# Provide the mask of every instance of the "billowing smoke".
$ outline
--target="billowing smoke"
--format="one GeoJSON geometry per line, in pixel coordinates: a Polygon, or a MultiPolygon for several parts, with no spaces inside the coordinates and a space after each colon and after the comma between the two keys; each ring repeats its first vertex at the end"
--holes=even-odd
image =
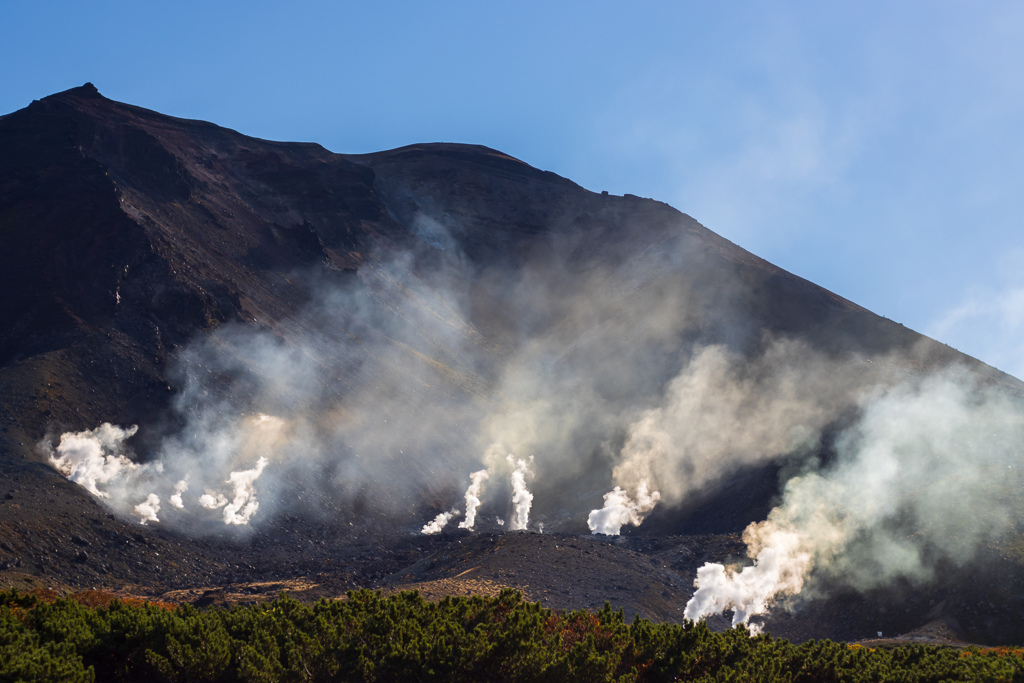
{"type": "Polygon", "coordinates": [[[201,506],[202,507],[209,510],[219,509],[225,507],[228,502],[227,498],[223,494],[217,493],[212,493],[208,491],[208,492],[199,497],[198,501],[201,506]]]}
{"type": "Polygon", "coordinates": [[[105,423],[93,430],[63,434],[55,449],[48,441],[41,445],[48,450],[50,464],[70,480],[78,483],[95,496],[105,499],[115,508],[139,518],[140,523],[159,522],[160,498],[156,493],[140,494],[139,489],[146,486],[148,482],[162,474],[162,465],[158,463],[140,465],[127,458],[126,441],[137,432],[137,425],[125,429],[105,423]]]}
{"type": "Polygon", "coordinates": [[[222,509],[223,524],[246,525],[259,506],[255,498],[255,483],[268,464],[267,458],[259,457],[251,469],[231,471],[231,467],[248,460],[264,438],[273,443],[273,435],[281,426],[279,421],[264,414],[234,422],[231,428],[217,434],[220,438],[210,443],[210,454],[225,450],[223,462],[228,468],[219,481],[209,479],[217,476],[217,469],[194,467],[196,461],[182,458],[180,451],[173,450],[178,441],[168,440],[158,459],[144,464],[135,463],[128,456],[127,440],[137,432],[137,425],[125,429],[105,423],[96,429],[63,434],[55,448],[47,439],[39,447],[49,455],[51,464],[70,480],[80,484],[94,495],[105,500],[114,509],[129,517],[138,517],[141,523],[160,522],[159,513],[163,493],[175,511],[188,509],[186,494],[193,471],[207,483],[204,494],[194,499],[200,508],[212,510],[222,509]]]}
{"type": "Polygon", "coordinates": [[[438,514],[433,521],[423,526],[421,533],[429,535],[440,533],[452,518],[460,515],[457,509],[444,512],[438,514]]]}
{"type": "Polygon", "coordinates": [[[641,412],[631,424],[613,472],[614,488],[604,496],[604,506],[591,512],[587,523],[593,533],[617,535],[623,525],[639,525],[660,499],[675,505],[745,466],[813,452],[819,447],[823,428],[851,404],[860,391],[892,381],[886,358],[874,363],[855,356],[835,361],[794,340],[766,340],[765,349],[755,356],[739,354],[719,344],[697,348],[688,363],[668,385],[658,405],[641,412]]]}
{"type": "Polygon", "coordinates": [[[160,498],[155,494],[149,494],[144,502],[135,506],[134,513],[140,517],[140,523],[145,524],[150,521],[155,522],[159,521],[157,514],[160,508],[160,498]]]}
{"type": "Polygon", "coordinates": [[[627,492],[623,490],[618,486],[604,496],[604,507],[591,512],[588,518],[588,525],[591,532],[609,535],[618,535],[622,526],[628,524],[639,526],[642,522],[646,513],[650,512],[661,497],[658,491],[649,492],[647,482],[643,479],[638,484],[635,499],[630,498],[627,492]]]}
{"type": "Polygon", "coordinates": [[[939,561],[967,562],[978,550],[1015,529],[1024,511],[1021,470],[1024,464],[1024,414],[1017,403],[992,387],[982,387],[965,371],[954,368],[918,382],[909,382],[864,397],[861,419],[839,437],[834,462],[788,480],[781,504],[762,522],[750,525],[743,536],[754,564],[738,570],[711,563],[698,570],[696,593],[686,606],[685,617],[695,619],[732,609],[734,624],[747,623],[751,616],[765,613],[778,597],[801,594],[816,575],[861,590],[886,585],[898,577],[922,582],[931,578],[939,561]]]}
{"type": "MultiPolygon", "coordinates": [[[[490,477],[487,491],[467,491],[465,524],[477,524],[483,509],[520,529],[540,505],[549,525],[577,522],[594,503],[587,492],[608,486],[616,454],[611,451],[640,411],[657,404],[666,383],[689,354],[692,331],[718,317],[729,288],[717,283],[696,301],[689,282],[705,252],[683,248],[689,232],[664,220],[627,227],[618,215],[597,221],[593,232],[567,215],[571,231],[561,236],[559,225],[518,257],[486,263],[459,250],[470,227],[445,206],[420,206],[405,216],[399,204],[388,207],[422,244],[363,254],[358,273],[325,270],[289,274],[288,279],[309,294],[306,307],[248,325],[227,322],[178,351],[167,373],[178,391],[162,425],[143,425],[146,452],[128,455],[126,462],[162,463],[163,476],[122,481],[127,500],[109,505],[127,516],[153,492],[165,503],[160,523],[201,531],[212,518],[219,523],[266,519],[285,509],[329,517],[410,516],[410,501],[420,508],[463,487],[490,444],[502,443],[503,454],[541,453],[526,469],[482,459],[490,477]],[[231,474],[252,471],[261,458],[268,459],[248,498],[238,502],[231,474]],[[514,481],[504,475],[520,469],[514,481]]],[[[413,190],[380,186],[385,200],[419,203],[413,190]]],[[[621,486],[635,492],[636,481],[621,486]]]]}
{"type": "Polygon", "coordinates": [[[708,563],[698,569],[695,585],[699,588],[687,604],[684,613],[686,619],[697,620],[729,610],[733,611],[732,625],[746,624],[756,633],[758,625],[749,623],[750,617],[765,613],[772,599],[779,593],[796,594],[801,591],[807,573],[812,565],[812,558],[801,546],[801,538],[792,531],[772,529],[771,545],[763,548],[757,553],[756,564],[730,573],[719,563],[708,563]]]}
{"type": "Polygon", "coordinates": [[[97,497],[110,498],[110,492],[100,489],[110,483],[130,476],[138,470],[139,466],[124,455],[125,442],[138,431],[137,425],[124,429],[105,423],[93,430],[63,434],[55,450],[49,443],[44,443],[50,452],[50,463],[68,479],[80,485],[97,497]]]}
{"type": "Polygon", "coordinates": [[[184,425],[164,436],[157,450],[144,454],[146,478],[124,476],[136,463],[111,448],[75,477],[93,492],[106,491],[119,476],[126,500],[110,505],[128,515],[153,492],[169,503],[161,522],[200,529],[196,514],[219,511],[219,523],[237,527],[299,501],[294,489],[313,491],[330,503],[306,507],[308,515],[344,513],[356,498],[387,514],[408,514],[408,501],[444,495],[471,477],[462,527],[473,529],[482,506],[497,505],[492,514],[507,515],[503,485],[494,485],[495,475],[509,473],[513,506],[509,528],[525,529],[536,501],[551,524],[577,520],[596,503],[582,492],[613,489],[589,523],[593,531],[616,534],[623,524],[639,524],[659,500],[674,505],[744,465],[815,447],[819,431],[850,399],[854,389],[881,381],[882,367],[853,357],[838,363],[795,341],[751,338],[756,356],[724,344],[689,344],[687,334],[721,313],[716,299],[697,301],[679,272],[684,263],[672,250],[618,250],[622,263],[569,276],[562,261],[528,263],[518,275],[485,272],[470,282],[452,262],[424,270],[411,255],[365,266],[356,279],[338,283],[312,282],[313,302],[292,321],[261,331],[229,324],[180,351],[171,372],[180,388],[169,424],[184,425]],[[503,309],[508,312],[483,333],[465,311],[503,309]],[[542,458],[508,461],[508,454],[543,453],[542,458]],[[527,488],[528,470],[538,488],[527,488]]]}
{"type": "Polygon", "coordinates": [[[484,484],[491,476],[487,469],[475,471],[471,475],[471,483],[465,494],[465,502],[466,508],[465,519],[459,524],[459,528],[473,530],[475,523],[477,510],[481,503],[480,496],[482,495],[484,484]]]}
{"type": "Polygon", "coordinates": [[[231,473],[227,481],[234,493],[232,501],[224,507],[224,520],[226,524],[242,525],[246,524],[259,507],[259,503],[255,500],[253,485],[262,473],[266,466],[268,461],[266,457],[260,457],[254,469],[231,473]]]}
{"type": "Polygon", "coordinates": [[[738,468],[817,448],[822,430],[848,404],[859,389],[879,385],[887,378],[875,365],[855,357],[841,362],[829,359],[797,341],[781,340],[770,343],[764,352],[753,358],[732,352],[719,344],[698,349],[682,372],[671,381],[660,404],[642,413],[629,427],[627,439],[612,477],[622,487],[640,491],[640,486],[655,488],[663,498],[674,504],[738,468]]]}
{"type": "Polygon", "coordinates": [[[176,484],[173,492],[169,498],[171,505],[178,509],[184,509],[184,504],[182,496],[188,489],[187,477],[176,484]]]}
{"type": "MultiPolygon", "coordinates": [[[[735,277],[739,250],[683,221],[651,224],[633,225],[595,205],[565,218],[571,229],[538,237],[505,260],[461,253],[459,240],[477,228],[458,224],[459,211],[418,211],[407,221],[411,236],[424,242],[403,252],[365,253],[358,272],[289,273],[288,279],[306,288],[307,306],[248,325],[228,322],[197,338],[176,354],[168,373],[177,390],[166,420],[139,435],[107,425],[42,445],[56,467],[124,516],[196,531],[244,528],[284,511],[357,521],[399,517],[408,532],[444,527],[465,500],[464,529],[475,529],[486,519],[525,530],[532,515],[554,529],[579,528],[584,518],[594,533],[617,534],[624,525],[640,525],[657,505],[673,507],[712,490],[738,471],[783,460],[803,468],[786,495],[830,474],[845,458],[822,468],[813,456],[821,451],[823,433],[897,390],[921,369],[910,348],[887,356],[852,354],[848,336],[831,336],[828,325],[842,326],[847,309],[824,321],[811,342],[773,336],[760,327],[777,319],[750,309],[756,283],[735,277]],[[134,454],[127,444],[135,441],[156,445],[134,454]],[[440,509],[450,510],[429,523],[423,521],[440,509]]],[[[796,535],[798,553],[807,547],[798,522],[780,512],[766,522],[752,548],[772,548],[781,563],[775,586],[791,581],[783,543],[768,540],[773,528],[796,535]]],[[[810,551],[815,571],[826,564],[810,551]]]]}

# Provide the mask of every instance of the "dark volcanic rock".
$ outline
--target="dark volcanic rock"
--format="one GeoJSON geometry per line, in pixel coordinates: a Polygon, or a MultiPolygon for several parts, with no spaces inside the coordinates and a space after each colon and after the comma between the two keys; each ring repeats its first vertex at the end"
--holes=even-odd
{"type": "MultiPolygon", "coordinates": [[[[472,145],[422,144],[368,155],[342,155],[316,145],[259,140],[204,122],[178,119],[103,98],[90,84],[42,99],[0,119],[0,478],[9,489],[0,503],[0,565],[14,583],[14,567],[64,586],[140,584],[154,589],[212,586],[299,576],[333,576],[332,588],[448,580],[458,569],[499,576],[558,607],[597,606],[607,599],[660,619],[676,618],[700,561],[735,558],[736,533],[771,509],[785,462],[753,467],[693,497],[684,508],[660,508],[638,532],[616,542],[529,534],[504,538],[453,534],[410,540],[410,522],[386,516],[356,490],[346,508],[295,481],[294,509],[284,509],[250,535],[196,538],[113,516],[97,499],[53,470],[35,445],[47,435],[95,428],[102,422],[143,425],[134,442],[142,459],[182,415],[167,413],[190,379],[171,371],[177,353],[216,330],[263,330],[276,340],[326,346],[341,339],[358,353],[336,358],[318,374],[327,394],[354,392],[372,362],[390,371],[408,357],[436,368],[436,380],[415,387],[426,404],[442,404],[450,395],[475,406],[499,401],[498,370],[534,330],[569,330],[557,356],[543,367],[558,382],[557,370],[615,321],[581,322],[554,303],[544,308],[523,294],[541,269],[552,284],[569,290],[629,264],[647,263],[652,274],[614,292],[624,318],[671,280],[694,320],[685,333],[652,342],[629,338],[597,360],[614,366],[617,348],[641,345],[644,352],[643,376],[628,383],[609,380],[599,389],[619,405],[629,405],[634,393],[659,394],[680,368],[680,350],[715,343],[752,354],[774,337],[795,338],[823,355],[870,357],[901,350],[895,371],[911,375],[959,362],[1017,394],[1021,383],[739,249],[666,204],[636,197],[599,195],[492,149],[472,145]],[[406,257],[412,273],[450,272],[452,288],[464,293],[466,319],[423,335],[396,335],[395,320],[408,313],[434,319],[439,304],[390,281],[389,261],[406,257]],[[375,313],[356,325],[343,307],[315,321],[305,310],[328,285],[362,294],[375,313]],[[706,535],[659,544],[682,533],[706,535]]],[[[598,503],[609,479],[608,443],[586,444],[573,470],[536,484],[581,510],[598,503]]],[[[389,505],[417,518],[447,509],[460,493],[440,483],[408,495],[395,492],[389,505]]],[[[571,520],[538,493],[535,512],[563,531],[586,531],[571,520]]],[[[407,455],[395,473],[431,479],[430,467],[407,455]]],[[[963,610],[954,615],[979,633],[1004,633],[963,610]]],[[[236,379],[203,366],[210,392],[236,379]]],[[[216,603],[224,592],[218,588],[196,602],[216,603]]],[[[871,620],[858,612],[857,628],[871,620]]]]}

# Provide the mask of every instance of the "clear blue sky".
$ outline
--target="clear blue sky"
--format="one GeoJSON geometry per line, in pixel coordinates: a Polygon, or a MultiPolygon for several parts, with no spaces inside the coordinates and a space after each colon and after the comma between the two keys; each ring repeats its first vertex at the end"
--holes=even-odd
{"type": "Polygon", "coordinates": [[[0,0],[0,112],[14,111],[41,97],[91,80],[104,95],[178,116],[203,119],[268,139],[316,141],[336,152],[369,152],[421,141],[484,143],[594,189],[665,200],[743,247],[850,299],[1024,378],[1024,4],[1018,0],[985,2],[628,2],[262,2],[20,2],[0,0]]]}

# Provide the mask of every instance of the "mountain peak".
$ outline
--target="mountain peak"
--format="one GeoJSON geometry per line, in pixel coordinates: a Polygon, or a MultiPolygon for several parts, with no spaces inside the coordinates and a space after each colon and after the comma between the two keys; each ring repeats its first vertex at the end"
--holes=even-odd
{"type": "Polygon", "coordinates": [[[92,82],[86,82],[83,85],[66,90],[56,94],[55,97],[65,97],[90,98],[94,98],[105,99],[92,82]]]}
{"type": "MultiPolygon", "coordinates": [[[[595,193],[490,147],[434,142],[363,155],[334,154],[315,144],[263,141],[205,122],[177,118],[105,97],[87,83],[38,101],[0,120],[0,483],[0,580],[37,573],[71,586],[132,583],[161,589],[277,579],[329,567],[347,568],[324,591],[448,579],[458,563],[563,601],[550,606],[599,608],[607,596],[675,620],[701,563],[740,556],[739,532],[771,515],[792,471],[817,474],[792,480],[848,494],[820,504],[835,520],[857,519],[859,473],[872,471],[861,455],[903,450],[859,445],[897,428],[925,430],[948,423],[967,440],[996,420],[966,430],[968,410],[918,419],[932,402],[943,410],[955,400],[918,403],[920,385],[938,372],[1004,388],[1007,402],[1024,396],[1023,384],[758,258],[660,201],[595,193]],[[460,504],[467,490],[466,526],[432,535],[460,504]],[[119,467],[109,497],[89,467],[119,467]],[[516,530],[545,530],[496,541],[514,508],[516,530]],[[644,521],[613,544],[581,534],[613,532],[644,521]],[[252,545],[215,538],[259,527],[252,545]],[[632,548],[648,549],[651,561],[638,564],[632,548]]],[[[866,598],[860,611],[820,626],[835,609],[823,606],[794,629],[827,637],[904,630],[937,618],[941,596],[963,592],[946,614],[980,637],[1021,642],[1023,561],[978,555],[952,578],[911,595],[894,583],[895,598],[866,598]],[[975,610],[985,596],[1000,608],[975,610]]],[[[913,527],[913,501],[957,501],[948,482],[972,484],[974,500],[1012,500],[988,525],[1024,517],[1015,486],[1016,450],[978,463],[983,447],[960,451],[912,431],[894,442],[916,460],[892,463],[873,500],[900,500],[880,532],[913,527]],[[931,467],[938,475],[929,494],[914,477],[931,467]]],[[[915,535],[914,558],[948,546],[915,535]]],[[[921,527],[944,535],[948,517],[921,527]]],[[[939,398],[962,394],[942,383],[939,398]]],[[[935,566],[937,577],[962,554],[935,566]]],[[[997,443],[1020,443],[1014,430],[997,443]]]]}

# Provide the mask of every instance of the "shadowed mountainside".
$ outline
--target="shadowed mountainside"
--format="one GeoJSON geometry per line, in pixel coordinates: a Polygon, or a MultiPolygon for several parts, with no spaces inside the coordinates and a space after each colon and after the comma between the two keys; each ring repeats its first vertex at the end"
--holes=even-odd
{"type": "MultiPolygon", "coordinates": [[[[632,419],[656,402],[702,348],[721,348],[738,358],[768,358],[760,374],[809,358],[845,363],[844,373],[883,385],[956,364],[1012,395],[1021,395],[1020,382],[808,282],[731,244],[666,204],[638,197],[601,195],[484,146],[426,143],[368,155],[335,154],[315,144],[261,141],[205,122],[178,119],[106,99],[88,83],[0,117],[0,461],[0,560],[5,571],[70,585],[130,583],[167,588],[332,571],[340,587],[443,578],[414,553],[405,558],[415,571],[378,553],[394,535],[405,537],[460,500],[465,483],[492,441],[509,445],[508,425],[528,423],[520,458],[536,452],[533,521],[568,534],[586,533],[586,511],[599,507],[632,419]],[[239,537],[185,520],[161,528],[118,513],[50,468],[39,441],[109,423],[140,426],[130,456],[143,463],[165,457],[213,413],[282,414],[298,404],[287,443],[298,444],[278,457],[280,475],[264,490],[255,531],[239,537]],[[769,360],[779,339],[798,346],[785,359],[769,360]],[[274,372],[259,366],[260,358],[273,358],[274,372]],[[313,450],[316,466],[298,462],[313,450]]],[[[743,460],[665,503],[631,535],[734,534],[772,509],[789,453],[743,460]]],[[[687,596],[693,567],[645,581],[652,599],[629,609],[668,619],[687,596]]],[[[837,389],[836,413],[821,422],[826,435],[852,420],[859,383],[837,389]]],[[[513,510],[494,504],[480,527],[493,534],[513,510]]],[[[454,556],[433,546],[462,541],[446,534],[432,541],[425,557],[454,556]]],[[[629,559],[630,576],[651,572],[629,559]]],[[[824,438],[816,455],[828,460],[830,443],[824,438]]],[[[530,544],[518,536],[505,545],[530,544]]]]}

